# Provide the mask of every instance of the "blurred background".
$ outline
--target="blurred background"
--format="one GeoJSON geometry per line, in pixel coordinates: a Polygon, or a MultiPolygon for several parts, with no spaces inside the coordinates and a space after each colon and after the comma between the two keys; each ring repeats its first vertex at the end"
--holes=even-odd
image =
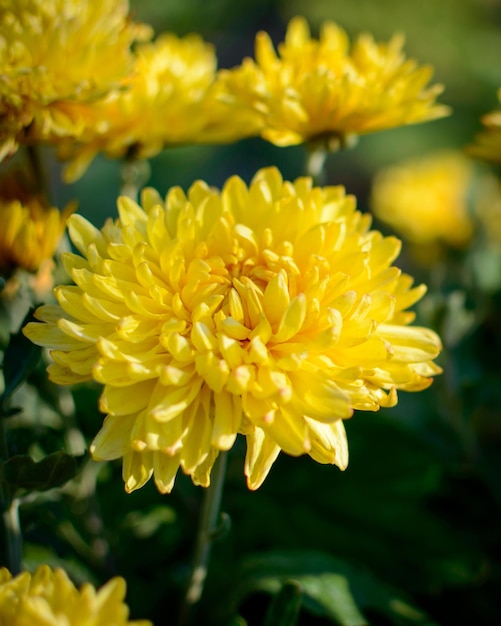
{"type": "MultiPolygon", "coordinates": [[[[431,287],[418,310],[418,321],[435,328],[444,337],[445,349],[440,362],[445,371],[427,392],[400,395],[398,407],[376,414],[358,413],[347,424],[351,460],[347,471],[281,455],[259,492],[251,493],[244,487],[242,442],[231,453],[222,509],[231,517],[231,528],[215,546],[207,588],[198,613],[198,624],[263,625],[272,597],[287,579],[299,581],[304,589],[298,624],[353,626],[357,625],[498,625],[501,590],[501,284],[500,265],[464,251],[448,252],[430,266],[407,252],[406,243],[398,265],[431,287]],[[480,279],[490,271],[487,284],[480,279]]],[[[276,43],[282,40],[288,20],[298,13],[307,17],[315,35],[324,19],[336,20],[352,37],[366,31],[382,42],[398,31],[406,35],[406,55],[435,68],[434,81],[446,86],[440,101],[454,109],[450,118],[363,136],[355,149],[328,157],[328,181],[356,195],[361,210],[368,211],[374,177],[382,168],[445,149],[462,150],[481,128],[480,117],[498,106],[496,94],[501,84],[501,2],[497,0],[311,0],[307,1],[231,0],[132,0],[134,17],[153,25],[157,34],[167,30],[182,35],[195,31],[216,46],[220,67],[232,67],[253,54],[255,32],[266,29],[276,43]]],[[[171,496],[160,496],[152,483],[128,496],[122,490],[119,464],[96,465],[93,501],[84,498],[85,486],[45,500],[43,510],[34,505],[23,508],[28,560],[63,563],[75,576],[101,582],[116,572],[126,577],[132,616],[152,619],[157,626],[173,623],[189,568],[202,491],[181,475],[171,496]]],[[[150,184],[164,194],[173,184],[186,188],[198,177],[218,187],[233,173],[249,181],[258,168],[277,164],[286,180],[303,174],[305,158],[304,147],[278,148],[260,139],[249,139],[233,145],[186,147],[167,150],[152,160],[150,184]]],[[[99,156],[79,183],[65,187],[60,181],[60,165],[51,161],[52,186],[58,207],[77,196],[81,212],[99,226],[114,212],[119,183],[119,164],[99,156]]],[[[96,411],[99,389],[83,385],[72,392],[77,409],[75,428],[91,441],[103,419],[96,411]]],[[[491,166],[478,164],[477,170],[497,174],[491,166]]],[[[391,228],[376,221],[377,227],[390,234],[391,228]]]]}

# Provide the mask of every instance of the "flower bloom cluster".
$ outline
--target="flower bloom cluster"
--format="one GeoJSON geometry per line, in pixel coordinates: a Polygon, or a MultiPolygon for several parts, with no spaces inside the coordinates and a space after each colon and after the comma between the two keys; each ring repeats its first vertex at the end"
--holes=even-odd
{"type": "Polygon", "coordinates": [[[0,624],[8,626],[151,626],[151,622],[143,620],[135,621],[128,621],[129,609],[124,603],[126,587],[125,582],[122,578],[114,578],[97,591],[89,584],[85,584],[79,591],[74,585],[62,569],[51,570],[47,565],[39,567],[33,575],[25,572],[13,578],[8,570],[0,568],[0,624]]]}
{"type": "Polygon", "coordinates": [[[60,157],[71,162],[66,171],[66,180],[70,182],[81,176],[94,156],[101,151],[111,158],[152,158],[166,146],[190,143],[232,141],[253,133],[253,126],[248,116],[241,119],[216,99],[212,89],[216,77],[217,61],[213,46],[205,42],[197,35],[189,35],[181,39],[172,33],[164,33],[155,42],[139,44],[134,51],[135,63],[128,89],[116,89],[105,98],[87,106],[82,122],[84,128],[76,144],[71,139],[60,146],[60,157]]]}
{"type": "Polygon", "coordinates": [[[441,152],[427,157],[416,159],[385,169],[376,177],[372,193],[372,207],[377,217],[394,227],[396,231],[409,241],[416,244],[426,244],[444,243],[452,247],[461,248],[468,244],[473,234],[472,208],[468,205],[473,200],[471,189],[474,178],[474,168],[470,160],[460,153],[452,152],[441,152]]]}
{"type": "Polygon", "coordinates": [[[0,182],[0,218],[2,225],[0,232],[0,272],[5,276],[18,267],[35,273],[45,260],[52,259],[65,230],[67,217],[75,210],[75,204],[70,202],[61,213],[56,207],[50,207],[44,198],[39,194],[31,193],[25,183],[19,178],[12,175],[0,182]]]}
{"type": "Polygon", "coordinates": [[[153,43],[141,41],[151,39],[151,28],[130,21],[127,0],[108,0],[98,3],[87,0],[20,0],[0,0],[0,67],[3,75],[0,87],[0,161],[12,154],[20,143],[46,142],[58,145],[60,158],[71,162],[65,172],[68,183],[79,177],[100,150],[112,158],[151,158],[167,145],[191,143],[222,143],[260,134],[266,139],[281,146],[314,141],[332,149],[348,142],[353,135],[436,118],[448,114],[448,108],[434,102],[442,86],[427,86],[432,70],[406,59],[402,51],[403,38],[396,36],[387,44],[377,44],[369,35],[361,35],[351,48],[346,33],[333,22],[324,23],[319,40],[311,38],[305,19],[297,17],[289,23],[285,41],[276,53],[268,35],[262,31],[256,38],[256,61],[245,59],[240,67],[218,71],[214,49],[195,34],[182,38],[166,32],[153,43]],[[140,42],[131,52],[131,43],[140,42]]]}
{"type": "Polygon", "coordinates": [[[132,61],[130,47],[135,39],[149,36],[149,29],[133,23],[128,19],[128,0],[50,0],[0,0],[0,64],[2,79],[0,86],[0,161],[16,150],[18,143],[45,141],[56,141],[62,137],[77,137],[81,131],[83,120],[82,106],[106,94],[111,89],[123,84],[131,69],[132,61]]]}
{"type": "Polygon", "coordinates": [[[239,433],[247,439],[245,471],[250,489],[261,485],[281,449],[291,455],[309,454],[315,461],[346,467],[348,455],[343,421],[356,409],[373,411],[397,403],[397,390],[417,391],[427,387],[439,369],[432,361],[440,352],[440,340],[433,331],[410,325],[415,315],[407,309],[424,295],[425,286],[412,287],[413,280],[391,264],[400,251],[400,242],[370,229],[370,216],[355,211],[355,200],[340,187],[314,188],[310,177],[284,182],[276,167],[259,170],[248,188],[239,177],[231,177],[220,192],[198,180],[186,194],[179,188],[172,188],[164,201],[152,188],[143,192],[141,206],[124,196],[118,201],[119,220],[107,222],[100,231],[77,214],[69,219],[70,238],[81,254],[65,253],[62,261],[76,285],[56,287],[57,305],[42,306],[24,332],[33,342],[51,349],[50,379],[66,385],[93,379],[104,385],[100,406],[107,416],[90,450],[99,460],[123,458],[123,475],[128,492],[140,487],[153,476],[159,491],[170,492],[179,466],[198,484],[209,485],[211,468],[219,451],[230,449],[239,433]]]}
{"type": "Polygon", "coordinates": [[[333,22],[324,22],[318,40],[311,38],[308,25],[303,17],[295,17],[289,24],[284,42],[279,45],[277,54],[267,32],[258,33],[255,46],[255,61],[249,58],[245,59],[240,67],[220,72],[220,97],[235,107],[253,110],[260,120],[262,137],[279,146],[285,146],[320,140],[326,147],[336,148],[348,141],[350,136],[434,119],[449,114],[448,107],[435,103],[435,98],[443,91],[441,85],[427,86],[432,74],[431,67],[419,67],[415,61],[406,59],[402,51],[403,37],[395,36],[387,43],[376,43],[370,35],[361,35],[351,49],[347,34],[333,22]]]}
{"type": "MultiPolygon", "coordinates": [[[[471,146],[469,146],[468,151],[472,156],[480,159],[497,163],[501,163],[501,110],[496,110],[482,117],[484,129],[476,138],[475,143],[471,146]]],[[[498,92],[498,98],[501,103],[501,88],[498,92]]]]}

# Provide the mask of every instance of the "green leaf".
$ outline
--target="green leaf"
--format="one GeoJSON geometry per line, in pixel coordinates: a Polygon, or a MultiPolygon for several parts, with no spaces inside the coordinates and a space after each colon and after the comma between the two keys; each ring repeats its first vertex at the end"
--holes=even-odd
{"type": "MultiPolygon", "coordinates": [[[[332,618],[342,626],[365,626],[369,623],[360,610],[352,593],[349,580],[343,575],[332,573],[327,573],[314,576],[304,576],[299,579],[304,589],[305,596],[316,602],[318,606],[318,610],[314,611],[332,618]]],[[[313,609],[313,604],[309,603],[310,608],[313,609]]]]}
{"type": "Polygon", "coordinates": [[[9,484],[12,493],[20,489],[42,491],[61,486],[76,476],[81,465],[81,461],[84,457],[74,457],[62,451],[58,451],[49,455],[40,461],[36,462],[28,455],[17,455],[4,462],[2,468],[3,479],[9,484]]]}
{"type": "Polygon", "coordinates": [[[28,323],[35,320],[33,313],[33,309],[30,309],[23,321],[18,332],[10,335],[10,340],[5,351],[3,361],[4,391],[0,399],[3,407],[17,388],[28,376],[38,363],[41,352],[41,348],[32,343],[22,332],[22,328],[28,323]]]}
{"type": "Polygon", "coordinates": [[[51,542],[47,542],[47,545],[40,545],[27,541],[23,541],[23,566],[28,571],[33,571],[42,565],[49,565],[52,569],[61,568],[67,573],[76,584],[81,585],[85,583],[90,583],[97,587],[100,581],[91,568],[73,555],[63,555],[57,554],[55,549],[51,542]]]}
{"type": "Polygon", "coordinates": [[[281,589],[276,595],[266,615],[264,626],[295,626],[301,605],[302,591],[301,585],[297,582],[291,580],[284,583],[281,589]]]}
{"type": "Polygon", "coordinates": [[[246,597],[256,592],[266,592],[272,594],[278,594],[284,582],[292,579],[301,587],[303,594],[303,607],[313,613],[331,620],[339,626],[365,626],[369,623],[364,614],[365,609],[377,613],[397,626],[434,626],[433,620],[414,605],[404,592],[391,587],[364,570],[360,570],[349,563],[325,553],[313,551],[294,551],[278,552],[274,551],[247,558],[244,563],[242,575],[238,577],[238,586],[236,592],[236,606],[246,597]]]}

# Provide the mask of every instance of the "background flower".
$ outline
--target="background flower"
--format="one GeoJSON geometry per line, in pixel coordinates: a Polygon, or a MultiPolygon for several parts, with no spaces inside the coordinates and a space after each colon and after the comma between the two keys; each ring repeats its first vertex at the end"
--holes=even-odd
{"type": "Polygon", "coordinates": [[[35,192],[21,172],[11,173],[0,181],[0,218],[2,225],[0,233],[0,275],[7,280],[6,293],[12,295],[17,292],[19,285],[19,269],[36,274],[27,281],[39,300],[46,297],[53,285],[52,275],[54,267],[53,258],[64,234],[67,218],[76,208],[76,202],[69,202],[61,213],[56,207],[50,206],[43,194],[35,192]]]}
{"type": "Polygon", "coordinates": [[[78,215],[69,220],[70,237],[83,256],[66,253],[62,259],[76,285],[56,288],[57,306],[41,306],[36,315],[44,324],[30,323],[24,331],[32,341],[52,349],[51,379],[63,385],[93,378],[104,385],[100,408],[109,415],[90,449],[97,460],[124,457],[123,472],[127,490],[139,488],[153,475],[160,491],[170,491],[179,466],[199,484],[209,485],[210,471],[218,452],[232,447],[238,432],[247,436],[246,474],[251,489],[260,486],[281,449],[294,456],[307,453],[319,463],[333,463],[344,469],[348,459],[343,420],[351,416],[353,409],[374,410],[397,403],[396,389],[415,391],[427,387],[439,369],[432,362],[440,350],[440,339],[429,329],[409,326],[415,315],[406,309],[424,295],[424,286],[412,288],[412,279],[390,265],[400,250],[399,241],[369,230],[370,218],[355,211],[353,197],[345,197],[342,187],[313,188],[309,177],[285,183],[275,167],[259,171],[248,189],[239,177],[229,179],[220,193],[197,181],[186,195],[178,188],[171,189],[165,202],[151,189],[143,194],[142,208],[124,197],[119,202],[120,220],[107,223],[100,232],[78,215]]]}
{"type": "Polygon", "coordinates": [[[252,126],[248,123],[248,116],[242,120],[216,98],[212,88],[216,75],[217,61],[213,46],[203,41],[201,37],[193,34],[182,38],[170,33],[164,33],[153,43],[139,44],[135,51],[135,65],[128,90],[116,89],[105,98],[87,107],[83,121],[84,129],[80,135],[78,144],[68,141],[60,147],[60,157],[73,161],[66,169],[66,181],[72,181],[81,176],[94,156],[101,151],[111,158],[120,158],[128,155],[135,158],[149,158],[160,152],[165,146],[208,141],[233,141],[252,133],[252,126]]]}
{"type": "Polygon", "coordinates": [[[143,620],[135,621],[128,621],[129,609],[124,603],[126,587],[124,579],[118,577],[111,580],[97,591],[89,584],[85,584],[79,591],[61,568],[53,570],[44,564],[38,568],[33,575],[25,572],[13,578],[6,568],[0,569],[0,623],[10,626],[90,626],[151,626],[151,622],[143,620]]]}
{"type": "Polygon", "coordinates": [[[284,146],[317,140],[332,148],[347,142],[350,136],[433,119],[448,114],[449,108],[434,102],[443,89],[438,85],[427,87],[432,72],[430,66],[419,67],[415,61],[406,59],[402,51],[403,37],[395,36],[387,43],[376,43],[370,35],[360,35],[351,49],[346,32],[333,22],[323,22],[319,40],[311,38],[308,25],[303,17],[295,17],[289,24],[284,42],[278,46],[278,56],[267,33],[261,32],[257,34],[255,50],[256,61],[248,58],[238,67],[221,73],[220,78],[228,100],[238,107],[248,107],[258,113],[262,121],[262,137],[277,145],[284,146]]]}
{"type": "MultiPolygon", "coordinates": [[[[485,129],[475,138],[475,143],[468,148],[468,151],[472,156],[480,159],[497,163],[501,163],[501,110],[496,110],[486,115],[481,119],[485,129]]],[[[501,88],[498,92],[498,98],[501,102],[501,88]]]]}
{"type": "Polygon", "coordinates": [[[0,69],[2,76],[0,88],[0,157],[4,158],[15,151],[18,142],[57,141],[62,137],[79,136],[85,120],[85,104],[108,93],[110,89],[126,84],[132,64],[130,46],[136,38],[143,38],[149,36],[149,29],[133,23],[128,16],[129,6],[127,0],[105,0],[98,2],[87,0],[1,0],[0,5],[0,69]]]}
{"type": "MultiPolygon", "coordinates": [[[[473,187],[475,174],[473,163],[460,152],[440,152],[424,157],[410,160],[383,170],[376,176],[372,192],[372,207],[376,216],[393,227],[403,237],[414,244],[425,245],[441,245],[445,244],[454,248],[463,248],[468,245],[474,231],[474,204],[473,187]]],[[[436,256],[432,254],[429,260],[433,260],[436,256]]]]}

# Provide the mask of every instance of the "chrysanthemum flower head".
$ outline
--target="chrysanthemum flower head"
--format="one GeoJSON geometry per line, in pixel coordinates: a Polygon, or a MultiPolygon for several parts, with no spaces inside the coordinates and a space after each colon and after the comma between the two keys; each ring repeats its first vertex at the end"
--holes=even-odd
{"type": "Polygon", "coordinates": [[[375,215],[383,221],[394,227],[397,233],[414,244],[438,246],[445,244],[454,248],[462,248],[468,245],[474,230],[473,219],[472,188],[474,180],[474,168],[472,162],[460,152],[447,151],[416,159],[384,169],[376,177],[372,193],[372,205],[375,215]]]}
{"type": "Polygon", "coordinates": [[[76,203],[69,203],[61,213],[56,207],[51,207],[43,196],[30,190],[28,182],[20,175],[12,173],[0,182],[0,219],[2,226],[0,233],[0,275],[9,278],[18,268],[35,273],[41,271],[40,278],[45,285],[49,278],[49,266],[66,228],[66,220],[76,207],[76,203]]]}
{"type": "Polygon", "coordinates": [[[13,578],[8,570],[4,568],[0,569],[0,625],[5,626],[151,626],[151,622],[144,620],[128,621],[129,610],[124,602],[126,587],[125,581],[118,577],[111,580],[98,590],[88,583],[77,589],[62,569],[53,570],[44,564],[38,568],[33,575],[26,571],[13,578]]]}
{"type": "Polygon", "coordinates": [[[204,141],[228,141],[249,134],[250,128],[242,122],[237,128],[238,119],[228,116],[226,109],[211,93],[216,74],[217,61],[213,46],[194,34],[181,38],[172,33],[163,33],[155,42],[139,44],[135,51],[135,64],[129,90],[115,90],[106,98],[97,102],[86,110],[85,128],[76,144],[69,142],[61,146],[60,157],[72,160],[65,173],[66,181],[72,181],[81,176],[94,156],[101,151],[111,158],[119,158],[130,155],[140,159],[153,157],[167,145],[176,145],[204,141]]]}
{"type": "MultiPolygon", "coordinates": [[[[497,163],[501,163],[501,109],[492,112],[486,115],[481,119],[485,129],[476,137],[474,144],[468,147],[468,151],[471,156],[487,161],[497,163]]],[[[498,91],[498,98],[501,103],[501,88],[498,91]]]]}
{"type": "Polygon", "coordinates": [[[179,188],[172,188],[164,201],[152,188],[143,192],[141,206],[126,198],[119,199],[119,220],[107,222],[101,231],[76,214],[69,221],[70,237],[81,254],[64,254],[63,261],[76,286],[56,287],[57,306],[42,306],[35,314],[42,323],[29,323],[24,332],[35,343],[50,348],[54,363],[48,368],[51,379],[65,385],[93,378],[104,385],[100,408],[108,415],[90,450],[98,460],[123,458],[123,474],[128,492],[142,486],[153,475],[160,492],[171,491],[179,466],[198,484],[209,485],[211,468],[218,453],[231,448],[240,433],[247,441],[245,471],[250,489],[261,485],[281,449],[293,456],[308,454],[316,461],[346,467],[348,456],[343,421],[357,409],[373,411],[397,403],[397,389],[415,391],[427,387],[439,369],[432,361],[440,351],[440,341],[433,331],[409,325],[415,315],[406,309],[424,294],[425,286],[412,287],[412,279],[391,265],[401,248],[398,240],[370,230],[370,217],[355,211],[355,200],[340,187],[314,188],[309,177],[286,183],[276,168],[259,170],[249,187],[238,177],[230,178],[219,192],[198,180],[186,194],[179,188]]]}
{"type": "Polygon", "coordinates": [[[255,48],[255,61],[247,57],[240,67],[219,73],[226,99],[237,107],[249,107],[261,116],[262,137],[277,145],[285,146],[309,142],[320,142],[331,148],[346,144],[352,136],[412,123],[422,122],[447,115],[449,108],[434,102],[442,90],[441,85],[427,86],[432,74],[431,68],[426,66],[419,67],[415,61],[406,59],[402,51],[403,38],[397,35],[387,43],[376,43],[370,35],[361,35],[350,50],[350,43],[346,32],[332,21],[322,24],[319,40],[312,38],[305,18],[295,17],[288,25],[285,41],[279,45],[277,54],[267,32],[258,32],[255,48]]]}
{"type": "Polygon", "coordinates": [[[4,157],[16,150],[17,142],[56,141],[61,137],[78,136],[85,117],[85,104],[107,94],[109,90],[125,83],[130,72],[132,59],[129,47],[135,39],[148,36],[149,29],[133,23],[128,19],[128,0],[50,0],[0,0],[0,69],[2,77],[0,89],[0,155],[4,157]]]}

